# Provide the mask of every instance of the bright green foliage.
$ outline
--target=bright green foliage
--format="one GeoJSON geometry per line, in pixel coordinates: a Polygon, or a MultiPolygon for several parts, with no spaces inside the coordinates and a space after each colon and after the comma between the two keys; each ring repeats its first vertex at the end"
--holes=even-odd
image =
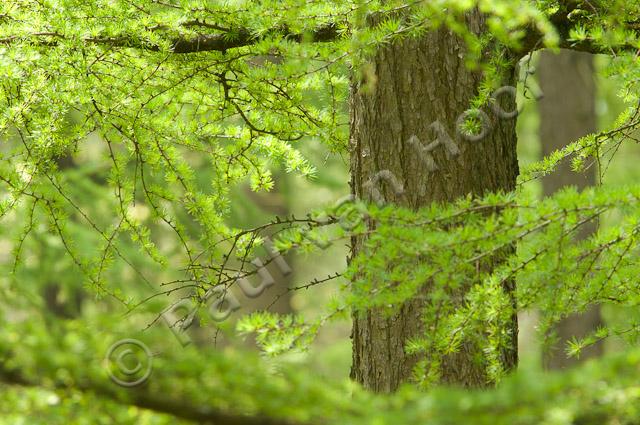
{"type": "MultiPolygon", "coordinates": [[[[539,203],[522,188],[526,182],[549,173],[566,157],[574,161],[575,169],[609,161],[619,145],[633,139],[640,122],[638,106],[640,6],[637,1],[612,0],[567,2],[512,0],[351,1],[63,0],[5,0],[0,6],[0,236],[11,239],[12,280],[0,280],[0,300],[13,308],[0,313],[10,324],[1,333],[2,376],[11,382],[10,370],[23,372],[24,384],[63,388],[75,397],[86,388],[119,400],[90,352],[103,353],[109,344],[94,331],[104,328],[109,339],[133,328],[115,323],[113,311],[151,316],[148,323],[165,307],[152,295],[190,289],[200,303],[211,288],[231,288],[239,277],[256,274],[249,264],[267,234],[277,232],[279,249],[308,251],[354,235],[367,235],[365,251],[344,270],[341,291],[320,317],[308,319],[259,313],[238,322],[240,333],[257,333],[257,343],[270,355],[307,347],[326,321],[375,306],[391,311],[429,285],[428,305],[422,315],[427,333],[409,342],[407,349],[422,356],[414,380],[426,389],[439,379],[439,357],[458,349],[465,340],[482,345],[494,381],[504,377],[496,353],[511,337],[504,329],[514,309],[503,289],[505,282],[518,281],[518,310],[540,309],[543,335],[561,318],[597,302],[636,307],[639,303],[637,253],[640,187],[600,188],[579,193],[569,189],[539,203]],[[568,47],[613,55],[607,75],[619,83],[621,99],[629,106],[609,131],[583,138],[522,172],[518,191],[428,207],[419,211],[350,202],[321,209],[305,218],[286,217],[246,231],[229,226],[230,194],[246,181],[255,192],[272,190],[274,169],[313,179],[317,174],[314,152],[343,156],[348,150],[348,83],[367,71],[367,57],[382,45],[421,35],[443,24],[468,42],[468,66],[479,66],[486,76],[471,107],[485,106],[505,66],[541,47],[568,47]],[[77,288],[80,272],[91,294],[117,299],[59,326],[46,317],[30,322],[12,316],[44,309],[39,293],[53,278],[65,288],[77,288]],[[618,224],[577,243],[574,237],[581,224],[614,214],[618,224]],[[475,7],[486,14],[490,32],[479,37],[464,27],[464,15],[475,7]],[[452,308],[451,297],[471,276],[480,277],[459,308],[452,308]],[[498,252],[506,262],[489,271],[479,265],[498,252]],[[79,357],[89,366],[77,372],[79,357]],[[49,357],[52,341],[59,344],[49,357]]],[[[150,381],[150,394],[175,393],[194,406],[297,420],[336,423],[503,423],[507,424],[636,423],[638,390],[630,375],[637,370],[637,354],[585,369],[587,378],[575,374],[564,384],[559,377],[542,384],[537,377],[517,376],[490,394],[438,390],[426,396],[409,388],[387,399],[342,386],[322,385],[303,373],[261,374],[257,359],[244,369],[233,358],[187,349],[179,360],[160,356],[159,377],[150,381]],[[500,419],[486,415],[488,405],[502,407],[500,419]]],[[[628,320],[567,347],[576,356],[584,346],[616,334],[634,342],[640,333],[636,318],[628,320]]],[[[117,423],[168,423],[167,418],[136,410],[116,412],[117,423]]],[[[98,403],[97,416],[108,416],[112,403],[83,397],[83,404],[98,403]]],[[[46,393],[59,415],[67,415],[52,393],[46,393]]],[[[2,403],[14,403],[18,395],[6,391],[2,403]]],[[[21,416],[19,406],[1,414],[21,416]]]]}

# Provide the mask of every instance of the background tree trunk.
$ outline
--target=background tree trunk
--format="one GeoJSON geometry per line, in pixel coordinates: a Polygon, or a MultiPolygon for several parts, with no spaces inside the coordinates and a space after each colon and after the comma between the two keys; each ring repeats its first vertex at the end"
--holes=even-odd
{"type": "MultiPolygon", "coordinates": [[[[290,314],[294,311],[291,305],[292,292],[287,292],[294,280],[295,274],[294,259],[292,255],[284,255],[281,262],[272,261],[266,267],[276,281],[273,287],[267,289],[262,296],[252,299],[247,298],[243,306],[249,311],[266,310],[273,313],[290,314]]],[[[271,216],[285,217],[291,214],[291,208],[288,201],[291,197],[291,187],[290,176],[283,172],[277,172],[274,177],[274,189],[267,193],[256,193],[247,188],[245,193],[254,205],[271,216]]],[[[264,256],[265,263],[270,257],[264,256]]]]}
{"type": "MultiPolygon", "coordinates": [[[[539,102],[540,124],[539,132],[542,146],[542,154],[546,156],[553,152],[582,137],[597,130],[597,119],[595,108],[596,86],[595,87],[593,58],[591,54],[565,50],[558,54],[546,50],[541,52],[538,73],[539,84],[544,96],[539,102]]],[[[583,314],[572,315],[560,322],[556,328],[558,339],[544,356],[545,366],[554,369],[564,368],[578,362],[577,358],[568,358],[564,351],[567,341],[574,337],[582,337],[596,329],[602,322],[599,306],[592,306],[583,314]]],[[[547,196],[566,186],[574,186],[581,189],[595,184],[597,170],[595,165],[583,173],[572,172],[570,161],[564,161],[553,174],[546,176],[542,179],[544,196],[547,196]]],[[[603,344],[599,343],[582,350],[580,361],[601,355],[603,350],[603,344]]],[[[597,222],[593,221],[583,226],[577,238],[586,238],[597,229],[597,222]]]]}
{"type": "MultiPolygon", "coordinates": [[[[408,39],[381,48],[371,60],[369,72],[365,72],[362,79],[353,83],[351,101],[351,184],[353,193],[358,199],[372,200],[363,185],[381,170],[389,170],[403,186],[404,192],[399,196],[387,185],[382,184],[381,193],[385,201],[416,209],[435,201],[450,201],[468,194],[479,195],[492,191],[510,191],[514,189],[518,170],[516,147],[515,119],[499,119],[489,112],[490,133],[480,141],[468,141],[456,134],[456,122],[460,114],[468,109],[482,79],[481,73],[469,70],[465,65],[465,43],[447,29],[439,29],[419,39],[408,39]],[[417,150],[408,141],[415,135],[425,146],[436,139],[429,126],[435,122],[440,123],[454,140],[460,151],[457,155],[448,157],[446,146],[440,146],[431,152],[439,170],[429,172],[417,150]]],[[[402,306],[399,313],[390,318],[377,311],[359,312],[354,315],[352,378],[374,391],[392,391],[409,378],[417,359],[404,353],[404,347],[408,338],[422,332],[420,315],[424,301],[415,299],[402,306]]],[[[442,381],[470,386],[485,386],[488,381],[484,366],[473,360],[479,353],[478,347],[464,345],[461,351],[443,360],[442,381]]],[[[517,319],[514,314],[512,326],[513,344],[504,355],[505,368],[509,369],[517,363],[517,319]]],[[[470,28],[480,34],[485,29],[481,14],[473,13],[467,19],[470,28]]],[[[515,110],[515,99],[507,95],[503,105],[505,111],[515,110]]],[[[352,256],[361,250],[363,240],[354,239],[352,243],[352,256]]],[[[511,72],[505,85],[515,85],[515,72],[511,72]]]]}

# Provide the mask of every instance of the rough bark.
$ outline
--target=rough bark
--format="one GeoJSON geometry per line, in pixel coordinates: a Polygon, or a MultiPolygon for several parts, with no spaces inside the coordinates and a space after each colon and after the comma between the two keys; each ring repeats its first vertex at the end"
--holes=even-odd
{"type": "MultiPolygon", "coordinates": [[[[389,170],[403,186],[404,192],[399,195],[387,184],[382,184],[381,192],[384,203],[394,203],[415,209],[435,201],[450,201],[467,194],[480,195],[492,191],[510,191],[514,189],[518,170],[516,147],[515,119],[499,119],[487,109],[490,132],[480,141],[468,141],[455,131],[459,115],[468,109],[482,79],[481,72],[469,70],[465,65],[465,43],[447,29],[440,29],[418,39],[408,39],[380,48],[370,62],[370,72],[353,83],[351,101],[351,184],[353,193],[358,199],[372,200],[366,189],[366,182],[382,170],[389,170]],[[457,155],[448,155],[444,145],[433,150],[432,155],[438,169],[429,173],[420,155],[409,141],[415,135],[424,146],[436,139],[429,125],[435,122],[440,123],[454,140],[460,151],[457,155]]],[[[420,316],[424,301],[416,299],[405,304],[393,317],[387,318],[378,311],[356,312],[354,316],[352,378],[374,391],[392,391],[409,379],[417,359],[404,353],[406,339],[422,332],[420,316]]],[[[472,360],[479,348],[465,345],[461,351],[443,360],[442,381],[467,386],[483,386],[487,384],[487,377],[483,366],[472,360]]],[[[510,369],[517,361],[517,319],[514,314],[512,326],[513,344],[504,354],[505,368],[510,369]]],[[[480,34],[485,28],[482,16],[474,12],[467,19],[470,28],[480,34]]],[[[508,95],[502,101],[504,111],[515,111],[515,100],[508,95]]],[[[352,240],[352,255],[357,255],[362,246],[362,240],[352,240]]],[[[513,71],[504,85],[515,85],[513,71]]]]}
{"type": "MultiPolygon", "coordinates": [[[[592,54],[563,50],[558,54],[548,51],[541,51],[538,74],[539,84],[544,96],[539,102],[540,124],[540,135],[543,155],[545,156],[588,134],[597,131],[597,118],[595,110],[596,89],[593,74],[593,58],[592,54]]],[[[554,369],[563,368],[602,354],[603,348],[601,342],[584,349],[579,359],[567,357],[564,350],[567,341],[575,337],[584,337],[603,323],[599,306],[592,306],[586,312],[569,316],[556,326],[557,339],[544,358],[545,366],[554,369]]],[[[579,190],[596,183],[596,170],[594,166],[583,173],[575,173],[571,169],[569,160],[559,165],[556,172],[542,179],[544,196],[549,195],[566,186],[576,186],[579,190]]],[[[577,237],[586,238],[596,230],[597,223],[593,220],[582,227],[577,237]]]]}

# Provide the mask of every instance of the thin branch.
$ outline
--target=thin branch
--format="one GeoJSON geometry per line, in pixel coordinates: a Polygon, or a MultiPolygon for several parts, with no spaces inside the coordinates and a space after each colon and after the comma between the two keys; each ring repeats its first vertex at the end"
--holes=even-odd
{"type": "MultiPolygon", "coordinates": [[[[618,52],[629,51],[637,51],[637,47],[631,43],[622,44],[613,49],[595,44],[592,40],[587,39],[583,40],[570,40],[570,31],[582,22],[579,19],[570,17],[573,11],[580,10],[584,3],[597,15],[604,11],[598,9],[591,3],[587,1],[571,0],[560,2],[560,8],[553,15],[549,16],[549,20],[556,30],[560,39],[559,47],[561,48],[597,54],[601,54],[614,55],[618,52]]],[[[539,29],[531,26],[523,39],[522,47],[518,51],[521,58],[534,51],[544,47],[541,41],[543,36],[539,29]]],[[[634,31],[638,31],[638,27],[637,23],[631,22],[627,22],[624,28],[634,31]]]]}

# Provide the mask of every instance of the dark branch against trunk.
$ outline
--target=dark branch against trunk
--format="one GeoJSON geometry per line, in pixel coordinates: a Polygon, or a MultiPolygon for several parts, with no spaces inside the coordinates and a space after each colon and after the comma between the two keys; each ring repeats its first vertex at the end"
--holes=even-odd
{"type": "MultiPolygon", "coordinates": [[[[340,35],[337,25],[329,24],[306,34],[290,32],[287,28],[272,31],[264,36],[258,37],[252,35],[247,29],[243,29],[215,34],[202,34],[194,36],[185,35],[173,39],[171,43],[171,52],[180,54],[213,51],[225,52],[231,49],[252,45],[270,36],[277,35],[296,42],[327,42],[337,40],[340,35]]],[[[127,35],[120,36],[96,37],[87,37],[82,39],[85,43],[90,44],[129,48],[134,48],[152,51],[161,51],[160,46],[152,43],[146,43],[127,35]]],[[[32,39],[42,45],[54,46],[60,41],[69,40],[66,35],[54,32],[40,32],[31,34],[25,37],[13,36],[0,39],[0,44],[8,45],[24,39],[32,39]]],[[[163,30],[161,26],[155,30],[163,30]]]]}

